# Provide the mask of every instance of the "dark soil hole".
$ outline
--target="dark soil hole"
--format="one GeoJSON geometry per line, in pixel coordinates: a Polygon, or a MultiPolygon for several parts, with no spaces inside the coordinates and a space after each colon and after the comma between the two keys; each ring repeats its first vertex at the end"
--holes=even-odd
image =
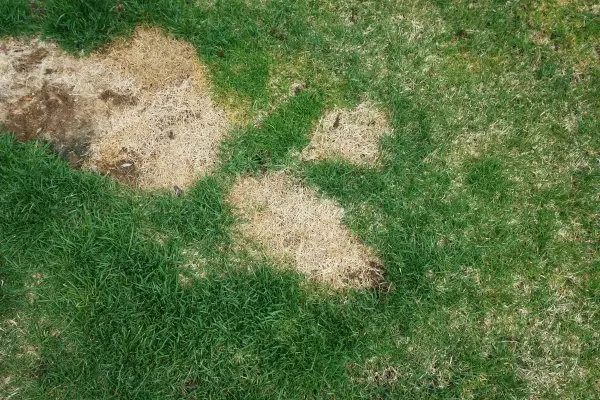
{"type": "Polygon", "coordinates": [[[100,94],[99,98],[105,102],[110,101],[113,105],[117,106],[126,105],[133,105],[137,104],[137,99],[131,95],[121,94],[109,89],[107,89],[100,94]]]}

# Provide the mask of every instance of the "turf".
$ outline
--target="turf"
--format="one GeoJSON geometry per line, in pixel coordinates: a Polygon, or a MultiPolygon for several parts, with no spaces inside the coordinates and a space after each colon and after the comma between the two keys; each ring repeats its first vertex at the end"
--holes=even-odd
{"type": "Polygon", "coordinates": [[[88,52],[132,31],[137,24],[157,25],[197,46],[200,59],[208,65],[218,101],[244,116],[222,150],[222,167],[181,196],[130,190],[105,177],[72,170],[42,143],[19,143],[8,133],[0,137],[0,398],[331,398],[489,398],[596,398],[599,390],[600,214],[600,89],[600,11],[593,1],[549,2],[382,1],[378,2],[314,1],[155,1],[11,0],[0,3],[0,35],[29,35],[39,32],[73,52],[88,52]],[[380,290],[333,292],[236,249],[231,236],[237,221],[224,199],[236,174],[288,169],[346,208],[346,224],[379,252],[389,286],[380,290]],[[308,141],[307,134],[326,109],[355,105],[368,98],[389,112],[394,133],[383,141],[384,165],[374,170],[341,162],[301,162],[295,155],[308,141]],[[309,88],[295,97],[288,96],[290,84],[300,81],[309,88]]]}

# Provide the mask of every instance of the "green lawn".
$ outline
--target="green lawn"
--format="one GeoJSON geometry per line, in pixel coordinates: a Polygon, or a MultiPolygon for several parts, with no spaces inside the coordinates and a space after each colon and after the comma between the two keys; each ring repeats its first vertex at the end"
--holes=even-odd
{"type": "Polygon", "coordinates": [[[209,68],[217,100],[247,117],[223,145],[221,167],[179,198],[169,193],[135,191],[99,175],[72,170],[42,143],[17,143],[11,134],[0,135],[0,399],[164,399],[168,398],[327,399],[591,399],[600,397],[600,11],[595,0],[548,1],[458,0],[357,1],[163,0],[0,0],[0,36],[43,34],[71,51],[92,51],[141,24],[157,25],[198,47],[198,56],[209,68]],[[383,261],[390,291],[332,291],[235,250],[231,236],[237,222],[225,198],[235,175],[286,169],[346,208],[346,225],[374,247],[383,261]],[[293,154],[305,146],[312,127],[328,108],[353,106],[368,98],[390,113],[394,133],[383,141],[384,167],[371,169],[340,162],[301,162],[293,154]],[[206,277],[183,286],[178,277],[190,248],[208,262],[206,277]],[[283,102],[282,95],[296,82],[310,82],[308,90],[283,102]],[[260,114],[269,115],[260,128],[246,122],[260,114]]]}

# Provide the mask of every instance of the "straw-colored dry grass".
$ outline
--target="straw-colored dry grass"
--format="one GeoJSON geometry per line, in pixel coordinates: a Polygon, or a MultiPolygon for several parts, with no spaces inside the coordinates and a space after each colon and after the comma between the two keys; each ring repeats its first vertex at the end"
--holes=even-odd
{"type": "Polygon", "coordinates": [[[89,57],[77,58],[64,53],[55,44],[42,42],[36,39],[28,41],[7,40],[3,42],[4,53],[0,53],[0,93],[0,120],[5,122],[6,129],[13,131],[23,140],[44,138],[54,143],[55,148],[71,161],[83,167],[112,175],[130,185],[146,189],[190,186],[200,174],[210,171],[216,163],[218,145],[229,129],[229,122],[225,112],[214,104],[211,98],[205,68],[199,63],[193,46],[165,35],[158,29],[137,29],[131,41],[119,41],[105,50],[89,57]]]}
{"type": "Polygon", "coordinates": [[[304,186],[284,172],[276,172],[258,178],[250,176],[238,178],[228,198],[237,208],[238,213],[245,221],[240,228],[242,235],[253,237],[277,260],[284,263],[290,263],[299,271],[314,279],[330,284],[334,287],[371,287],[380,282],[379,261],[371,249],[367,246],[342,223],[344,210],[332,200],[320,198],[314,189],[304,186]]]}
{"type": "Polygon", "coordinates": [[[304,160],[317,160],[342,158],[352,163],[364,165],[375,165],[380,158],[379,143],[382,137],[391,132],[391,128],[386,114],[377,109],[373,104],[367,102],[359,104],[354,110],[334,110],[326,114],[320,121],[312,136],[311,142],[301,155],[304,160]]]}
{"type": "Polygon", "coordinates": [[[157,28],[137,29],[132,41],[121,39],[112,45],[103,56],[103,63],[118,71],[135,78],[146,89],[152,89],[159,90],[166,87],[179,84],[184,80],[190,77],[194,77],[205,84],[205,69],[196,59],[197,51],[191,44],[163,34],[161,30],[157,28]]]}

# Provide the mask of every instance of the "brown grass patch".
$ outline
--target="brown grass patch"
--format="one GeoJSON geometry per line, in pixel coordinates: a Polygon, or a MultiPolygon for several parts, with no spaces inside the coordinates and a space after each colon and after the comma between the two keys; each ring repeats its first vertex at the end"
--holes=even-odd
{"type": "Polygon", "coordinates": [[[375,165],[380,157],[379,142],[382,137],[391,132],[391,128],[387,116],[376,108],[370,103],[362,103],[353,110],[334,110],[325,115],[320,121],[316,129],[313,133],[311,142],[302,154],[302,158],[306,160],[334,159],[340,157],[350,162],[358,164],[375,165]]]}
{"type": "Polygon", "coordinates": [[[229,129],[229,122],[224,110],[218,108],[212,101],[205,68],[199,63],[194,47],[164,34],[158,29],[139,28],[130,41],[120,40],[105,50],[84,58],[73,57],[60,50],[55,44],[34,40],[22,41],[9,39],[1,42],[0,59],[0,121],[21,140],[42,139],[51,141],[57,151],[74,165],[111,175],[129,185],[147,189],[191,186],[200,174],[209,172],[216,164],[218,144],[229,129]]]}
{"type": "Polygon", "coordinates": [[[228,199],[237,207],[238,214],[246,220],[240,227],[241,234],[257,239],[278,261],[292,264],[297,270],[313,279],[327,283],[337,288],[346,287],[373,287],[381,282],[380,262],[371,249],[367,246],[342,223],[344,210],[332,200],[319,198],[315,190],[304,186],[288,175],[282,172],[268,174],[259,178],[247,176],[237,179],[228,199]]]}

